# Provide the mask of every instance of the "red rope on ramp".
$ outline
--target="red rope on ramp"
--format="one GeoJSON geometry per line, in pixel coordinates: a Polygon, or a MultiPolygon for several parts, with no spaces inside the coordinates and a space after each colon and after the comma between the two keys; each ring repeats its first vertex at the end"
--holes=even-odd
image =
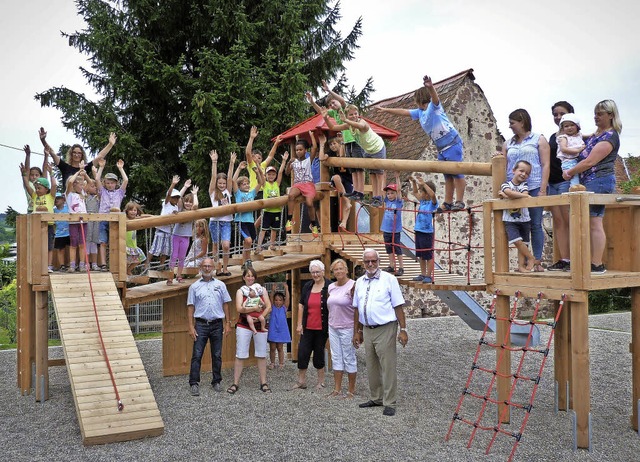
{"type": "Polygon", "coordinates": [[[80,220],[80,228],[82,237],[82,241],[84,245],[84,256],[85,264],[90,290],[94,313],[100,342],[114,391],[117,402],[117,408],[120,413],[125,408],[120,397],[111,365],[108,356],[103,339],[100,326],[99,316],[98,316],[91,276],[91,269],[88,254],[86,243],[86,239],[83,225],[84,223],[81,217],[80,220]]]}

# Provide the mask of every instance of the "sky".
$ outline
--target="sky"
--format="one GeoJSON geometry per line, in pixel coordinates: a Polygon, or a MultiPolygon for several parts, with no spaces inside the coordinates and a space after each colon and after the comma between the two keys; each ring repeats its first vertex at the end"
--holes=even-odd
{"type": "MultiPolygon", "coordinates": [[[[594,131],[593,109],[598,100],[613,99],[618,105],[623,126],[620,155],[640,155],[640,28],[637,24],[640,4],[625,0],[611,0],[605,4],[572,0],[524,2],[457,0],[395,0],[391,2],[376,0],[342,0],[340,28],[346,35],[360,15],[363,19],[363,33],[353,61],[347,64],[347,76],[351,85],[361,89],[368,77],[372,77],[375,89],[371,100],[376,101],[413,91],[422,84],[422,75],[428,74],[436,82],[471,68],[493,111],[503,136],[509,137],[508,114],[518,108],[526,108],[532,117],[533,131],[549,135],[555,131],[550,107],[557,100],[567,100],[575,106],[584,134],[594,131]]],[[[7,168],[0,182],[0,213],[10,205],[21,213],[27,211],[18,166],[25,159],[21,148],[28,143],[35,152],[42,152],[37,130],[41,125],[47,129],[51,146],[81,142],[61,126],[61,112],[51,108],[41,108],[33,96],[54,86],[65,86],[77,92],[94,95],[79,71],[80,66],[89,67],[85,57],[67,43],[59,31],[72,32],[83,28],[83,19],[77,15],[74,0],[31,0],[26,2],[15,2],[0,15],[1,65],[3,70],[2,107],[0,114],[0,163],[7,168]]],[[[32,164],[41,165],[42,157],[33,155],[32,164]]],[[[102,146],[90,146],[89,151],[96,153],[102,146]]]]}

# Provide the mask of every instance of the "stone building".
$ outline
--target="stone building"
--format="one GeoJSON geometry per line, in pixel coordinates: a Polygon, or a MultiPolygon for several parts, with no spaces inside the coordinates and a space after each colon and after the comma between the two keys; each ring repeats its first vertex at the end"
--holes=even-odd
{"type": "MultiPolygon", "coordinates": [[[[434,84],[447,115],[459,132],[464,144],[464,162],[490,162],[493,154],[504,142],[504,138],[499,132],[494,114],[482,89],[475,81],[473,69],[468,69],[434,84]]],[[[471,278],[484,278],[483,263],[484,254],[482,228],[482,212],[481,205],[484,200],[492,197],[492,178],[468,176],[464,201],[473,212],[464,211],[437,215],[435,226],[436,250],[435,260],[441,267],[466,276],[469,262],[471,278]],[[470,220],[472,225],[470,246],[472,250],[468,253],[470,220]],[[450,241],[454,250],[446,250],[450,241]]],[[[404,94],[377,102],[368,108],[366,117],[401,133],[398,140],[388,145],[387,157],[394,159],[412,159],[437,160],[437,151],[435,145],[422,129],[419,123],[405,116],[398,116],[375,110],[376,106],[410,109],[416,108],[414,97],[415,88],[404,94]]],[[[446,316],[452,314],[447,306],[436,296],[427,292],[406,287],[405,291],[411,316],[446,316]]],[[[444,201],[444,176],[440,174],[425,174],[426,178],[436,182],[439,201],[444,201]]],[[[413,231],[414,223],[414,214],[406,210],[403,214],[403,226],[413,231]]],[[[470,293],[484,306],[488,307],[490,296],[481,292],[470,293]]],[[[387,172],[387,181],[391,183],[393,172],[387,172]]],[[[408,191],[410,186],[403,180],[403,190],[408,191]]],[[[404,209],[415,207],[410,202],[404,209]]],[[[408,173],[400,176],[405,181],[408,173]]],[[[422,80],[417,76],[417,84],[422,80]]]]}

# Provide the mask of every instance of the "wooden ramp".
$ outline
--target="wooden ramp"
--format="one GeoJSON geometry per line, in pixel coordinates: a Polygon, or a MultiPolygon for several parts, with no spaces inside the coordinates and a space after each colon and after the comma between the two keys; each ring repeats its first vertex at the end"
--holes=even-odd
{"type": "MultiPolygon", "coordinates": [[[[474,279],[468,282],[466,276],[451,274],[443,270],[436,268],[434,272],[434,284],[428,284],[412,281],[414,277],[420,274],[420,267],[418,262],[412,258],[405,256],[403,260],[403,264],[405,271],[404,275],[397,278],[401,284],[417,288],[432,290],[465,291],[486,291],[486,284],[484,280],[474,279]]],[[[364,267],[362,260],[363,246],[358,242],[354,242],[352,237],[349,242],[342,243],[339,239],[330,244],[330,248],[344,258],[356,264],[364,267]]],[[[380,256],[380,268],[383,269],[389,266],[389,259],[385,249],[384,244],[370,241],[365,241],[365,247],[377,250],[380,256]]]]}
{"type": "Polygon", "coordinates": [[[101,346],[87,274],[54,274],[50,274],[51,290],[79,424],[84,444],[89,445],[124,441],[163,434],[164,425],[128,322],[111,273],[92,273],[91,276],[102,336],[120,398],[124,407],[122,411],[118,411],[116,395],[101,346]]]}

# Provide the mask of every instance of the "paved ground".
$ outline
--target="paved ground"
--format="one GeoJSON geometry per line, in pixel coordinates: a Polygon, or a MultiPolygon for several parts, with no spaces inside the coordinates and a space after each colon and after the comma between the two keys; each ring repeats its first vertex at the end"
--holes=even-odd
{"type": "MultiPolygon", "coordinates": [[[[444,439],[478,343],[479,333],[471,330],[457,318],[409,320],[410,343],[399,355],[399,399],[397,416],[391,418],[382,416],[381,408],[359,410],[356,404],[367,399],[366,373],[362,352],[359,352],[358,396],[354,402],[323,398],[327,391],[304,390],[286,391],[296,375],[295,365],[290,363],[285,371],[270,373],[269,380],[274,392],[270,396],[260,392],[255,368],[246,369],[238,394],[216,393],[205,384],[199,398],[189,396],[186,376],[163,378],[161,372],[161,342],[157,340],[139,342],[139,348],[165,423],[165,434],[157,438],[83,448],[65,368],[52,368],[50,378],[50,400],[43,404],[35,403],[33,396],[21,397],[16,388],[15,351],[0,351],[0,444],[5,459],[13,461],[58,460],[124,461],[139,460],[169,461],[182,459],[247,460],[342,460],[505,461],[511,449],[512,438],[500,436],[488,456],[483,453],[490,435],[480,433],[469,450],[466,446],[470,428],[457,423],[450,441],[444,439]]],[[[631,395],[630,314],[591,316],[590,325],[592,416],[592,452],[572,450],[572,420],[566,412],[554,413],[553,362],[549,359],[524,436],[517,449],[515,460],[540,461],[628,461],[640,459],[640,437],[630,429],[631,395]]],[[[516,431],[522,414],[514,410],[510,430],[516,431]]],[[[223,371],[225,388],[230,384],[231,371],[223,371]]],[[[486,413],[490,426],[496,412],[490,410],[486,413]]],[[[51,357],[61,356],[60,348],[52,348],[51,357]]],[[[481,360],[491,361],[494,355],[482,355],[481,360]]],[[[327,390],[332,380],[329,373],[327,390]]]]}

